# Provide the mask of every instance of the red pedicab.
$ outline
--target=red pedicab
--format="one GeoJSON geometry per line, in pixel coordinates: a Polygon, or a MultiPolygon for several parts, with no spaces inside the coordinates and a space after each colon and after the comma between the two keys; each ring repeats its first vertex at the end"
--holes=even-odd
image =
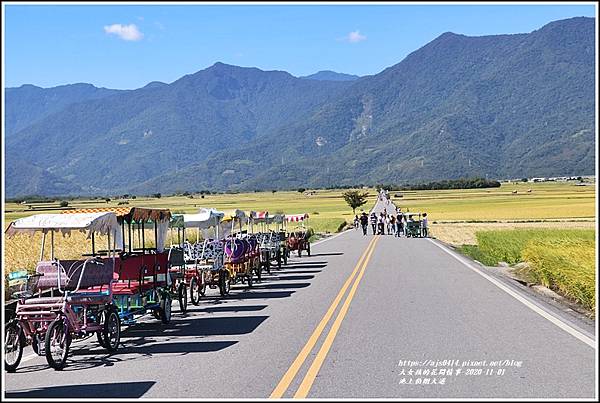
{"type": "Polygon", "coordinates": [[[294,222],[301,223],[301,226],[297,226],[296,228],[289,232],[287,240],[288,252],[288,256],[290,251],[296,250],[299,258],[303,250],[307,251],[308,256],[311,255],[309,238],[310,234],[305,225],[305,222],[308,220],[309,216],[306,212],[305,214],[287,215],[285,216],[286,222],[294,222]]]}
{"type": "MultiPolygon", "coordinates": [[[[123,323],[128,325],[135,324],[138,318],[149,313],[166,324],[170,322],[172,306],[171,285],[171,277],[167,275],[168,253],[165,249],[165,244],[168,233],[168,227],[171,214],[168,209],[159,209],[135,207],[129,208],[113,208],[109,207],[83,210],[66,210],[62,214],[69,214],[88,211],[111,211],[116,214],[120,231],[117,232],[117,247],[118,255],[116,259],[114,270],[117,280],[113,287],[113,300],[118,309],[120,318],[123,323]],[[146,246],[146,230],[151,230],[154,240],[154,246],[146,246]]],[[[185,312],[187,307],[187,297],[180,304],[180,311],[185,312]]],[[[95,240],[92,236],[92,247],[95,240]]]]}

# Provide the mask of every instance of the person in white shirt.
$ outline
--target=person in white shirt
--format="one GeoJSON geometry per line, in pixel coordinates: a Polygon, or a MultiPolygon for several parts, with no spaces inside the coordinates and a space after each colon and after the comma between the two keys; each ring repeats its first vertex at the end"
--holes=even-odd
{"type": "Polygon", "coordinates": [[[421,223],[421,232],[423,237],[428,237],[428,222],[427,213],[423,213],[421,223]]]}

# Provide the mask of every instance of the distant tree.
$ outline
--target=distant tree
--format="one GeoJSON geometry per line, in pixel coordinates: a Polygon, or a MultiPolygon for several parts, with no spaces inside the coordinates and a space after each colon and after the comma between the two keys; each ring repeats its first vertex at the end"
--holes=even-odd
{"type": "Polygon", "coordinates": [[[66,201],[64,200],[60,202],[60,207],[64,207],[63,208],[68,206],[69,203],[66,201]]]}
{"type": "Polygon", "coordinates": [[[272,191],[273,195],[274,194],[278,191],[274,189],[272,191]]]}
{"type": "Polygon", "coordinates": [[[306,191],[306,189],[304,188],[299,188],[296,190],[300,193],[302,193],[306,191]]]}
{"type": "Polygon", "coordinates": [[[106,203],[108,203],[112,200],[110,198],[106,198],[104,199],[106,203]]]}
{"type": "Polygon", "coordinates": [[[528,178],[523,178],[522,177],[521,182],[528,182],[528,178]]]}
{"type": "Polygon", "coordinates": [[[362,192],[355,190],[350,190],[342,193],[344,199],[347,203],[353,210],[353,214],[355,214],[355,209],[367,203],[367,199],[370,193],[366,192],[362,192]]]}
{"type": "Polygon", "coordinates": [[[132,195],[131,198],[132,199],[136,199],[136,195],[132,195]]]}
{"type": "Polygon", "coordinates": [[[156,198],[161,198],[161,193],[157,193],[153,194],[153,197],[156,198]]]}

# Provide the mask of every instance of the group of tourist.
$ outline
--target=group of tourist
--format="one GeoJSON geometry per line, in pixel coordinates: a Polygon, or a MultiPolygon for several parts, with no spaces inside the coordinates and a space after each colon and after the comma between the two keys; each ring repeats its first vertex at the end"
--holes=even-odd
{"type": "MultiPolygon", "coordinates": [[[[369,223],[371,225],[372,231],[372,235],[394,235],[395,237],[406,236],[409,223],[414,222],[412,215],[406,215],[402,213],[399,207],[389,215],[385,209],[378,214],[372,211],[369,216],[364,210],[360,216],[356,215],[354,219],[354,227],[358,230],[359,224],[362,229],[363,235],[367,235],[369,223]]],[[[428,223],[427,214],[423,212],[420,224],[422,237],[427,237],[428,229],[428,223]]]]}

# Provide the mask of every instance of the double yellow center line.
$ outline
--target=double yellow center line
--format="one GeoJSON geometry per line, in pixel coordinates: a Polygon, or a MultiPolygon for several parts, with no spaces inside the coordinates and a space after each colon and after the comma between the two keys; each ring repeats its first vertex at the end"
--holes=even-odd
{"type": "Polygon", "coordinates": [[[346,314],[367,266],[379,237],[375,236],[370,242],[362,255],[353,271],[347,279],[331,305],[290,367],[286,372],[270,396],[270,398],[281,398],[284,394],[311,352],[315,346],[324,329],[329,322],[346,292],[353,280],[355,280],[344,302],[323,343],[297,391],[293,398],[305,398],[308,394],[317,375],[336,336],[340,326],[346,314]]]}

